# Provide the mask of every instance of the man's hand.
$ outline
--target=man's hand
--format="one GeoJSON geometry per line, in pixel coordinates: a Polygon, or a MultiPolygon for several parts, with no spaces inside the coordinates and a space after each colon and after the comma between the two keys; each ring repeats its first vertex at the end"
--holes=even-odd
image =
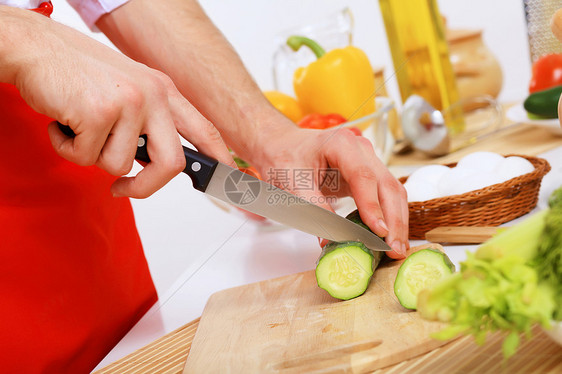
{"type": "Polygon", "coordinates": [[[399,181],[393,177],[385,166],[377,157],[370,141],[348,129],[316,130],[300,129],[295,126],[287,126],[284,130],[267,137],[267,141],[262,140],[264,156],[257,166],[263,178],[300,196],[331,211],[330,197],[352,196],[357,204],[362,220],[379,236],[383,236],[394,251],[387,253],[394,258],[403,258],[409,245],[408,240],[408,210],[405,190],[399,181]],[[298,181],[293,180],[294,171],[312,170],[313,186],[326,186],[322,189],[297,189],[298,181]],[[319,171],[333,169],[338,177],[337,190],[332,190],[323,179],[328,175],[319,171]],[[284,179],[279,181],[281,174],[284,179]]]}
{"type": "MultiPolygon", "coordinates": [[[[403,257],[408,244],[408,212],[404,189],[375,155],[371,144],[365,138],[355,136],[350,130],[301,130],[271,106],[246,70],[240,58],[208,18],[197,1],[170,0],[166,1],[132,0],[99,19],[97,25],[120,49],[133,58],[151,65],[170,76],[183,95],[217,126],[227,143],[237,155],[257,168],[261,175],[266,179],[271,168],[277,170],[311,169],[316,170],[331,168],[338,169],[341,177],[338,196],[351,195],[355,199],[362,219],[378,235],[384,236],[394,250],[390,256],[403,257]]],[[[292,191],[331,210],[323,191],[292,191]]]]}
{"type": "Polygon", "coordinates": [[[32,12],[0,6],[0,18],[4,33],[0,47],[0,61],[6,69],[0,75],[0,81],[15,84],[26,102],[34,109],[71,127],[77,137],[69,138],[62,134],[53,122],[48,129],[54,149],[61,156],[80,165],[96,165],[114,175],[121,176],[128,174],[132,168],[139,135],[146,134],[149,140],[148,147],[151,162],[134,177],[118,179],[111,188],[116,196],[147,197],[164,185],[186,166],[178,132],[204,153],[232,165],[233,161],[217,129],[198,112],[178,91],[168,76],[137,62],[93,40],[74,30],[32,12]]]}

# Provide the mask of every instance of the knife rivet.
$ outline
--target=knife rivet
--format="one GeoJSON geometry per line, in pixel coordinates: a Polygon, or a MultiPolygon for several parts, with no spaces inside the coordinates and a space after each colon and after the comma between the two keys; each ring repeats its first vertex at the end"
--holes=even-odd
{"type": "Polygon", "coordinates": [[[201,164],[198,162],[194,162],[191,166],[192,171],[197,172],[201,170],[201,164]]]}
{"type": "Polygon", "coordinates": [[[139,137],[138,140],[137,146],[140,147],[141,147],[145,146],[146,142],[144,138],[143,137],[139,137]]]}

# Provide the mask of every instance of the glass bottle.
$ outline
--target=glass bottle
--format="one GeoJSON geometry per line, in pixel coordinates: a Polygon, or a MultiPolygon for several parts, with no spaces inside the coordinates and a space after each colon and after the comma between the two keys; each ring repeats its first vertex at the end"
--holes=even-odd
{"type": "MultiPolygon", "coordinates": [[[[388,41],[393,61],[394,68],[403,102],[414,93],[426,99],[435,108],[439,110],[446,109],[459,100],[454,73],[450,59],[443,21],[436,0],[379,0],[380,7],[384,22],[388,41]]],[[[464,125],[461,113],[458,117],[453,114],[453,118],[448,118],[447,125],[452,135],[463,131],[464,125]]]]}

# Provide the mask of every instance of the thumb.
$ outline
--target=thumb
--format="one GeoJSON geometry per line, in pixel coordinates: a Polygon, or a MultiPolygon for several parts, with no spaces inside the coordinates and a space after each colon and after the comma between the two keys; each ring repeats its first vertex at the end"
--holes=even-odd
{"type": "Polygon", "coordinates": [[[56,122],[52,122],[48,124],[47,130],[53,148],[57,154],[66,159],[71,159],[74,149],[74,138],[66,136],[62,132],[58,127],[56,122]]]}
{"type": "Polygon", "coordinates": [[[66,136],[60,128],[55,120],[47,125],[48,134],[53,147],[56,153],[67,160],[82,166],[89,166],[95,164],[99,157],[101,151],[109,134],[109,130],[99,132],[96,134],[87,134],[79,132],[74,129],[75,137],[66,136]]]}

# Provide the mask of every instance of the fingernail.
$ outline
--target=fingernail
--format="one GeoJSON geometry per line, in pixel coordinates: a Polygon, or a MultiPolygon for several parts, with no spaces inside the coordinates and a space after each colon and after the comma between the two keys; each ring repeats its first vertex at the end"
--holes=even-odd
{"type": "Polygon", "coordinates": [[[402,243],[401,246],[402,250],[402,254],[405,255],[406,255],[407,251],[407,247],[405,243],[402,243]]]}
{"type": "Polygon", "coordinates": [[[400,241],[396,240],[392,242],[390,246],[392,249],[392,250],[398,254],[402,255],[406,254],[402,251],[402,244],[400,241]]]}
{"type": "Polygon", "coordinates": [[[378,225],[382,228],[388,232],[389,230],[389,229],[384,221],[385,220],[379,219],[378,221],[378,225]]]}

